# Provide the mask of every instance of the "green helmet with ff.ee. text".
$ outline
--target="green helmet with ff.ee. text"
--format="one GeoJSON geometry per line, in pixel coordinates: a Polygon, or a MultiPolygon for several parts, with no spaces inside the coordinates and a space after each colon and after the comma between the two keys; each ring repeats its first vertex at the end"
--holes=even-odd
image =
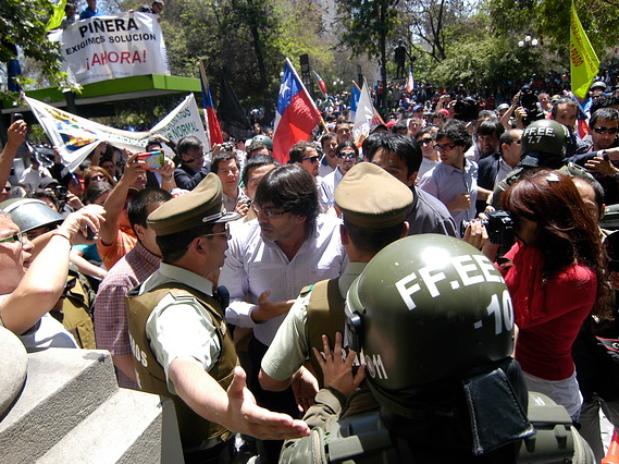
{"type": "Polygon", "coordinates": [[[521,145],[522,160],[521,165],[528,167],[546,167],[554,169],[561,167],[565,158],[570,137],[569,131],[564,125],[552,120],[543,119],[533,122],[525,128],[522,136],[521,145]]]}
{"type": "Polygon", "coordinates": [[[479,251],[461,240],[437,234],[425,234],[407,237],[391,244],[379,252],[370,262],[348,292],[346,306],[347,317],[346,336],[349,346],[357,351],[362,350],[367,372],[374,395],[380,404],[382,392],[394,395],[397,391],[424,388],[443,379],[467,376],[475,368],[503,360],[511,354],[513,347],[512,333],[514,319],[511,300],[503,279],[491,261],[479,251]]]}

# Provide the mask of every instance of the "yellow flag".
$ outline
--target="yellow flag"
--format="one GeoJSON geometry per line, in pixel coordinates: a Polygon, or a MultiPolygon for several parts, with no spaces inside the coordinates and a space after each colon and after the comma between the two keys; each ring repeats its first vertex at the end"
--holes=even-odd
{"type": "Polygon", "coordinates": [[[574,95],[581,99],[587,98],[589,88],[593,80],[599,72],[599,61],[595,52],[586,34],[578,17],[576,9],[573,0],[571,6],[570,31],[570,59],[571,89],[574,95]]]}
{"type": "Polygon", "coordinates": [[[56,29],[60,26],[65,15],[65,7],[67,3],[67,0],[58,0],[53,9],[52,14],[49,19],[46,28],[47,32],[48,31],[56,29]]]}

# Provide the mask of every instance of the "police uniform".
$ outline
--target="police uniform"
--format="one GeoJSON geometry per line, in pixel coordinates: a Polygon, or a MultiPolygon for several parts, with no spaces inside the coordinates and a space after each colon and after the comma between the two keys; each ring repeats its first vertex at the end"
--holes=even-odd
{"type": "MultiPolygon", "coordinates": [[[[227,453],[232,433],[221,425],[210,422],[198,415],[178,397],[168,376],[168,368],[177,357],[190,357],[197,360],[212,377],[226,390],[232,380],[234,368],[238,362],[232,339],[225,323],[222,302],[209,280],[202,276],[183,268],[162,262],[158,270],[137,289],[130,293],[127,301],[129,336],[139,386],[142,390],[172,398],[174,402],[186,461],[191,462],[206,461],[227,453]]],[[[226,222],[239,217],[222,212],[222,195],[221,184],[215,176],[210,174],[190,193],[167,202],[149,215],[147,224],[160,236],[180,233],[207,223],[226,222]]]]}
{"type": "MultiPolygon", "coordinates": [[[[344,331],[344,305],[346,293],[354,279],[364,270],[365,262],[349,262],[341,276],[335,279],[321,281],[304,288],[283,322],[262,361],[261,368],[271,378],[282,381],[290,378],[306,360],[310,360],[314,371],[322,386],[322,377],[320,368],[313,357],[311,347],[322,349],[322,335],[326,334],[333,341],[336,331],[344,331]]],[[[370,163],[362,163],[353,167],[343,178],[335,191],[335,205],[341,211],[345,222],[362,229],[375,230],[403,224],[413,204],[413,196],[411,190],[395,179],[382,169],[370,163]]]]}
{"type": "Polygon", "coordinates": [[[280,463],[318,463],[337,462],[358,463],[386,463],[517,462],[520,456],[524,462],[593,462],[590,450],[574,429],[566,410],[541,394],[528,398],[521,368],[510,355],[513,350],[513,311],[505,283],[490,261],[476,249],[458,239],[432,234],[422,234],[395,241],[378,252],[351,286],[347,294],[345,312],[345,344],[365,358],[367,378],[365,384],[378,405],[372,410],[349,412],[357,391],[346,400],[348,381],[340,381],[343,375],[351,376],[350,371],[341,371],[332,379],[333,383],[320,391],[304,419],[311,428],[310,436],[285,442],[280,463]],[[334,387],[347,389],[341,394],[334,387]]]}

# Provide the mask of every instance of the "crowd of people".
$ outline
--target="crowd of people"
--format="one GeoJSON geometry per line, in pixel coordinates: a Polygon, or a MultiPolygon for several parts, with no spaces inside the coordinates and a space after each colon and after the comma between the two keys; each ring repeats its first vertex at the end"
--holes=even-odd
{"type": "Polygon", "coordinates": [[[29,352],[53,347],[109,350],[120,385],[173,398],[186,462],[227,462],[242,451],[259,455],[259,462],[328,462],[329,457],[313,455],[331,420],[350,420],[355,432],[357,415],[377,410],[390,439],[376,441],[373,448],[341,448],[351,455],[387,452],[423,462],[480,458],[492,462],[516,461],[519,449],[513,444],[532,435],[527,417],[527,390],[541,393],[565,408],[599,460],[605,454],[599,431],[599,408],[619,427],[619,383],[614,383],[613,341],[619,337],[613,292],[619,280],[607,257],[605,242],[613,235],[602,227],[605,207],[619,202],[619,93],[596,81],[586,135],[578,121],[581,108],[572,96],[538,94],[532,106],[523,88],[508,105],[480,110],[466,101],[445,94],[430,111],[413,103],[361,140],[353,140],[352,125],[345,108],[309,141],[299,141],[288,151],[288,164],[280,165],[272,157],[272,138],[258,125],[249,140],[206,147],[193,135],[174,143],[160,135],[148,139],[145,152],[173,151],[175,155],[154,169],[138,154],[101,143],[73,173],[64,168],[58,149],[48,156],[28,144],[28,126],[22,119],[11,123],[0,159],[0,323],[20,337],[29,352]],[[513,421],[497,423],[493,407],[501,407],[513,421]],[[507,390],[517,402],[500,401],[507,390]]]}

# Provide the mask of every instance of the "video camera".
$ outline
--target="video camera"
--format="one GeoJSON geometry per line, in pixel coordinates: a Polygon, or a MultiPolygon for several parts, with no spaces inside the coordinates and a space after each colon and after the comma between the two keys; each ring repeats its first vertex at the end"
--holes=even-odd
{"type": "MultiPolygon", "coordinates": [[[[509,247],[514,242],[514,221],[509,212],[502,210],[496,210],[486,214],[486,219],[482,219],[482,224],[485,228],[489,238],[492,243],[499,245],[505,248],[509,247]]],[[[470,221],[463,221],[461,229],[463,235],[470,223],[470,221]]]]}
{"type": "Polygon", "coordinates": [[[528,126],[531,122],[542,119],[545,117],[537,96],[529,84],[521,86],[520,93],[520,106],[524,108],[527,114],[523,121],[524,127],[528,126]]]}
{"type": "Polygon", "coordinates": [[[473,121],[477,119],[479,111],[479,107],[477,101],[471,97],[467,97],[463,98],[458,97],[454,106],[454,118],[462,121],[467,122],[473,121]]]}

